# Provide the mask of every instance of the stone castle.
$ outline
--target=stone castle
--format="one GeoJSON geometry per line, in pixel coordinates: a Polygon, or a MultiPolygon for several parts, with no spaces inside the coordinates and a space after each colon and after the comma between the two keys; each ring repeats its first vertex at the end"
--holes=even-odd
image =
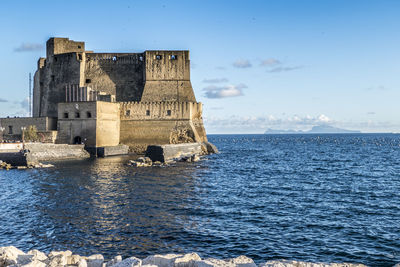
{"type": "Polygon", "coordinates": [[[0,119],[0,125],[4,128],[3,135],[4,139],[14,139],[21,134],[21,127],[36,125],[40,136],[48,142],[72,144],[82,143],[91,148],[115,146],[122,144],[127,145],[134,151],[144,151],[149,144],[170,144],[208,141],[207,140],[202,118],[202,104],[196,101],[190,79],[190,66],[189,51],[146,51],[142,53],[96,53],[85,50],[85,43],[62,38],[50,38],[46,44],[46,58],[40,58],[34,78],[33,103],[33,117],[0,119]]]}

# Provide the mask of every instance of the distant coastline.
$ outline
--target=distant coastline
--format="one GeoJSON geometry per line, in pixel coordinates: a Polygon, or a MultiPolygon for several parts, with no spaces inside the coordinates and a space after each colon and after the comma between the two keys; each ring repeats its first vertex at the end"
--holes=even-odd
{"type": "Polygon", "coordinates": [[[355,130],[349,130],[335,127],[326,125],[320,125],[316,126],[313,126],[311,130],[306,131],[298,130],[291,130],[267,129],[264,134],[328,134],[349,133],[362,133],[361,131],[355,130]]]}

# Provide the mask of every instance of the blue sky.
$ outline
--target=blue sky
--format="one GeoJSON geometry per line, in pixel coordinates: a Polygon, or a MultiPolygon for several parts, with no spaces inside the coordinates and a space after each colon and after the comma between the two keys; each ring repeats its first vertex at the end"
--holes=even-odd
{"type": "Polygon", "coordinates": [[[278,129],[309,129],[313,126],[323,124],[366,132],[400,132],[400,16],[400,1],[392,0],[344,0],[208,1],[52,1],[0,1],[0,24],[2,34],[0,72],[0,117],[26,114],[26,99],[28,92],[28,73],[35,71],[38,57],[45,56],[44,44],[49,37],[58,36],[86,42],[86,49],[101,52],[136,52],[155,49],[189,49],[192,66],[191,77],[197,100],[204,104],[204,119],[208,133],[263,133],[267,128],[278,129]]]}

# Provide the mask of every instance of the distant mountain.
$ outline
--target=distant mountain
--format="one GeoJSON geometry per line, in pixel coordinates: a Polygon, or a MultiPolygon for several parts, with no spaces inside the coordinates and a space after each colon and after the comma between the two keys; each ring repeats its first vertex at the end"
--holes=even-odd
{"type": "Polygon", "coordinates": [[[267,134],[318,134],[339,133],[361,133],[360,131],[348,130],[335,127],[326,125],[318,125],[320,126],[315,126],[310,130],[306,131],[296,130],[283,130],[269,129],[264,133],[267,134]]]}

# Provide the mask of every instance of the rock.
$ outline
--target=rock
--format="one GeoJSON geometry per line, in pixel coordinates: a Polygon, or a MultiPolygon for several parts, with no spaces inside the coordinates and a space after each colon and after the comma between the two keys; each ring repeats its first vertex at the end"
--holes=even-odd
{"type": "Polygon", "coordinates": [[[72,255],[67,257],[67,261],[68,265],[77,265],[79,262],[81,258],[79,255],[72,255]]]}
{"type": "Polygon", "coordinates": [[[66,257],[71,256],[72,254],[72,252],[68,250],[66,251],[51,251],[48,255],[49,258],[51,259],[56,256],[62,255],[66,257]]]}
{"type": "Polygon", "coordinates": [[[114,265],[122,261],[122,256],[118,255],[119,256],[115,256],[111,261],[107,262],[106,267],[109,267],[114,265]]]}
{"type": "Polygon", "coordinates": [[[13,246],[9,246],[7,247],[0,247],[0,266],[4,266],[13,265],[17,264],[18,257],[23,255],[27,255],[24,252],[13,246]]]}
{"type": "Polygon", "coordinates": [[[99,254],[95,254],[86,258],[87,266],[88,267],[102,267],[104,260],[104,259],[103,255],[99,254]]]}
{"type": "Polygon", "coordinates": [[[80,259],[77,265],[79,267],[87,267],[87,262],[84,258],[80,258],[80,259]]]}
{"type": "Polygon", "coordinates": [[[318,263],[304,262],[299,261],[281,260],[271,260],[261,264],[260,267],[366,267],[365,265],[361,264],[341,263],[321,263],[323,262],[318,263]]]}
{"type": "Polygon", "coordinates": [[[209,142],[203,142],[202,145],[203,146],[204,144],[204,148],[202,147],[202,150],[206,152],[208,154],[215,154],[219,153],[218,148],[217,150],[216,146],[209,142]]]}
{"type": "Polygon", "coordinates": [[[135,257],[131,257],[110,266],[115,267],[136,267],[143,266],[142,264],[142,260],[139,259],[135,257]]]}
{"type": "Polygon", "coordinates": [[[142,261],[144,265],[155,265],[159,267],[170,267],[174,266],[173,264],[176,258],[183,257],[183,255],[177,254],[167,254],[165,255],[155,255],[146,257],[143,261],[142,261]]]}
{"type": "Polygon", "coordinates": [[[200,267],[255,267],[257,266],[252,259],[249,258],[245,256],[239,256],[239,257],[231,259],[222,260],[218,259],[210,258],[203,260],[194,262],[194,264],[189,266],[200,267]]]}
{"type": "Polygon", "coordinates": [[[45,253],[42,252],[38,250],[34,249],[27,252],[29,253],[26,254],[33,255],[33,259],[36,260],[42,261],[46,261],[48,258],[45,253]]]}
{"type": "Polygon", "coordinates": [[[200,156],[198,155],[193,155],[191,159],[192,162],[196,162],[200,160],[200,156]]]}
{"type": "Polygon", "coordinates": [[[188,253],[190,254],[186,254],[181,257],[175,258],[173,267],[193,267],[196,261],[201,261],[201,260],[200,256],[196,253],[188,253]]]}
{"type": "Polygon", "coordinates": [[[47,265],[50,267],[57,267],[67,265],[67,256],[63,254],[59,254],[57,255],[49,257],[50,259],[50,263],[47,265]]]}
{"type": "Polygon", "coordinates": [[[19,265],[17,266],[26,267],[46,267],[46,264],[44,262],[37,260],[35,260],[30,262],[27,264],[23,265],[19,265]]]}

